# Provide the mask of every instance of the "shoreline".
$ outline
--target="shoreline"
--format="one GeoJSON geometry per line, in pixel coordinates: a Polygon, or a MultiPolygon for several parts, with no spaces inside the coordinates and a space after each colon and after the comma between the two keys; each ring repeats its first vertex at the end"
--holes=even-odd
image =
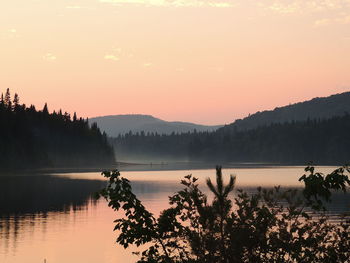
{"type": "MultiPolygon", "coordinates": [[[[113,165],[92,167],[54,167],[40,168],[0,171],[0,175],[22,175],[23,173],[34,174],[44,174],[67,173],[79,173],[100,172],[114,170],[116,169],[120,171],[157,171],[180,170],[198,170],[215,169],[216,165],[219,165],[215,162],[118,162],[113,165]]],[[[251,168],[260,169],[275,167],[273,168],[298,167],[305,167],[309,164],[273,163],[253,163],[243,162],[241,163],[227,163],[219,164],[225,169],[229,168],[244,169],[251,168]]],[[[339,166],[339,164],[312,164],[316,167],[328,167],[339,166]]]]}

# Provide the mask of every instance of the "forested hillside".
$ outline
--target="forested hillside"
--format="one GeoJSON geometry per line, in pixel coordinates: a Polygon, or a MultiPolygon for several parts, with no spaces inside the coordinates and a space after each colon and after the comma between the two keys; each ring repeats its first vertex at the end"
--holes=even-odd
{"type": "Polygon", "coordinates": [[[323,120],[316,120],[296,121],[281,123],[275,123],[268,125],[245,131],[238,131],[227,129],[221,129],[215,132],[190,133],[182,134],[173,134],[169,136],[155,134],[147,135],[141,133],[121,135],[113,141],[119,157],[122,158],[130,156],[135,157],[149,156],[168,159],[167,158],[187,159],[198,161],[225,162],[264,162],[286,164],[305,164],[312,161],[318,164],[342,164],[350,162],[350,114],[343,114],[345,115],[323,120]]]}
{"type": "Polygon", "coordinates": [[[8,89],[5,95],[2,94],[0,102],[0,121],[1,125],[0,134],[0,169],[18,169],[46,167],[89,167],[105,165],[112,165],[115,161],[113,148],[108,144],[106,134],[102,134],[96,124],[89,127],[88,120],[81,118],[77,118],[75,113],[72,118],[69,113],[62,113],[62,111],[49,113],[46,103],[42,110],[37,110],[33,105],[29,107],[19,102],[19,96],[15,94],[13,100],[8,89]]]}
{"type": "Polygon", "coordinates": [[[231,124],[224,127],[221,129],[244,130],[253,129],[260,126],[268,125],[274,123],[280,123],[294,121],[304,121],[308,119],[327,119],[336,116],[340,116],[346,113],[350,113],[350,92],[344,92],[346,93],[337,94],[327,97],[319,98],[315,98],[311,100],[293,104],[286,106],[278,107],[273,110],[269,110],[258,112],[247,117],[246,118],[237,120],[231,124]]]}
{"type": "Polygon", "coordinates": [[[316,120],[296,121],[281,123],[275,123],[246,131],[234,132],[221,131],[216,133],[196,137],[190,144],[189,155],[191,159],[218,160],[245,162],[267,162],[289,164],[305,164],[312,161],[318,164],[340,164],[349,163],[350,159],[350,114],[345,115],[324,120],[316,120]]]}

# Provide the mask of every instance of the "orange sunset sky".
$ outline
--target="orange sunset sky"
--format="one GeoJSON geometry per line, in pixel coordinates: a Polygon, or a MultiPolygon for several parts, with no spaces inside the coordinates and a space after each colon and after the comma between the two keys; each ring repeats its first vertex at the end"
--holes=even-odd
{"type": "Polygon", "coordinates": [[[90,117],[103,115],[137,113],[150,114],[166,120],[177,120],[208,124],[222,124],[258,111],[317,97],[350,90],[350,0],[263,0],[259,1],[245,0],[2,0],[0,4],[0,88],[3,93],[7,87],[20,94],[22,102],[35,105],[40,109],[46,101],[50,110],[61,108],[69,112],[75,111],[81,116],[90,117]]]}

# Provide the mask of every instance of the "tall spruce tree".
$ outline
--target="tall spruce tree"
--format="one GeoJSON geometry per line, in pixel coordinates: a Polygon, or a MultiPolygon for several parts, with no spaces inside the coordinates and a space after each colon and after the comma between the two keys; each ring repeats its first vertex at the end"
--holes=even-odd
{"type": "Polygon", "coordinates": [[[7,108],[11,108],[11,103],[12,105],[11,101],[11,97],[9,88],[8,87],[5,94],[4,103],[7,108]]]}
{"type": "Polygon", "coordinates": [[[44,114],[47,115],[49,114],[47,103],[45,103],[45,104],[42,111],[43,111],[44,114]]]}
{"type": "Polygon", "coordinates": [[[15,93],[13,101],[13,108],[16,109],[18,108],[20,101],[19,102],[19,97],[17,93],[15,93]]]}

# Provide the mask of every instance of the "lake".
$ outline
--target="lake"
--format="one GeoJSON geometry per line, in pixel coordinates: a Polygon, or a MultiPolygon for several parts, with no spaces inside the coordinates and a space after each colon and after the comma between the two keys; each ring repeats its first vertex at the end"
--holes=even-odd
{"type": "MultiPolygon", "coordinates": [[[[130,248],[126,250],[115,243],[117,233],[113,231],[113,221],[118,215],[108,207],[104,200],[97,201],[92,198],[92,194],[105,186],[105,179],[97,172],[76,173],[20,174],[8,176],[4,175],[0,176],[0,263],[69,263],[73,262],[96,263],[124,263],[135,262],[138,258],[131,253],[137,248],[130,248]]],[[[148,209],[157,215],[162,210],[167,207],[168,197],[181,188],[180,181],[185,175],[191,174],[198,178],[203,190],[207,192],[204,182],[207,177],[215,178],[215,170],[184,167],[172,170],[165,166],[159,167],[140,167],[121,172],[123,176],[131,180],[134,191],[148,209]]],[[[223,169],[224,176],[233,174],[237,176],[236,188],[242,188],[248,191],[253,191],[258,186],[268,187],[279,185],[286,187],[298,187],[303,186],[297,181],[304,173],[304,167],[295,166],[291,167],[259,167],[246,165],[240,167],[223,169]]],[[[331,214],[336,215],[350,208],[350,195],[339,193],[334,195],[332,204],[329,208],[331,214]]],[[[336,167],[319,167],[320,172],[331,172],[336,167]]]]}

